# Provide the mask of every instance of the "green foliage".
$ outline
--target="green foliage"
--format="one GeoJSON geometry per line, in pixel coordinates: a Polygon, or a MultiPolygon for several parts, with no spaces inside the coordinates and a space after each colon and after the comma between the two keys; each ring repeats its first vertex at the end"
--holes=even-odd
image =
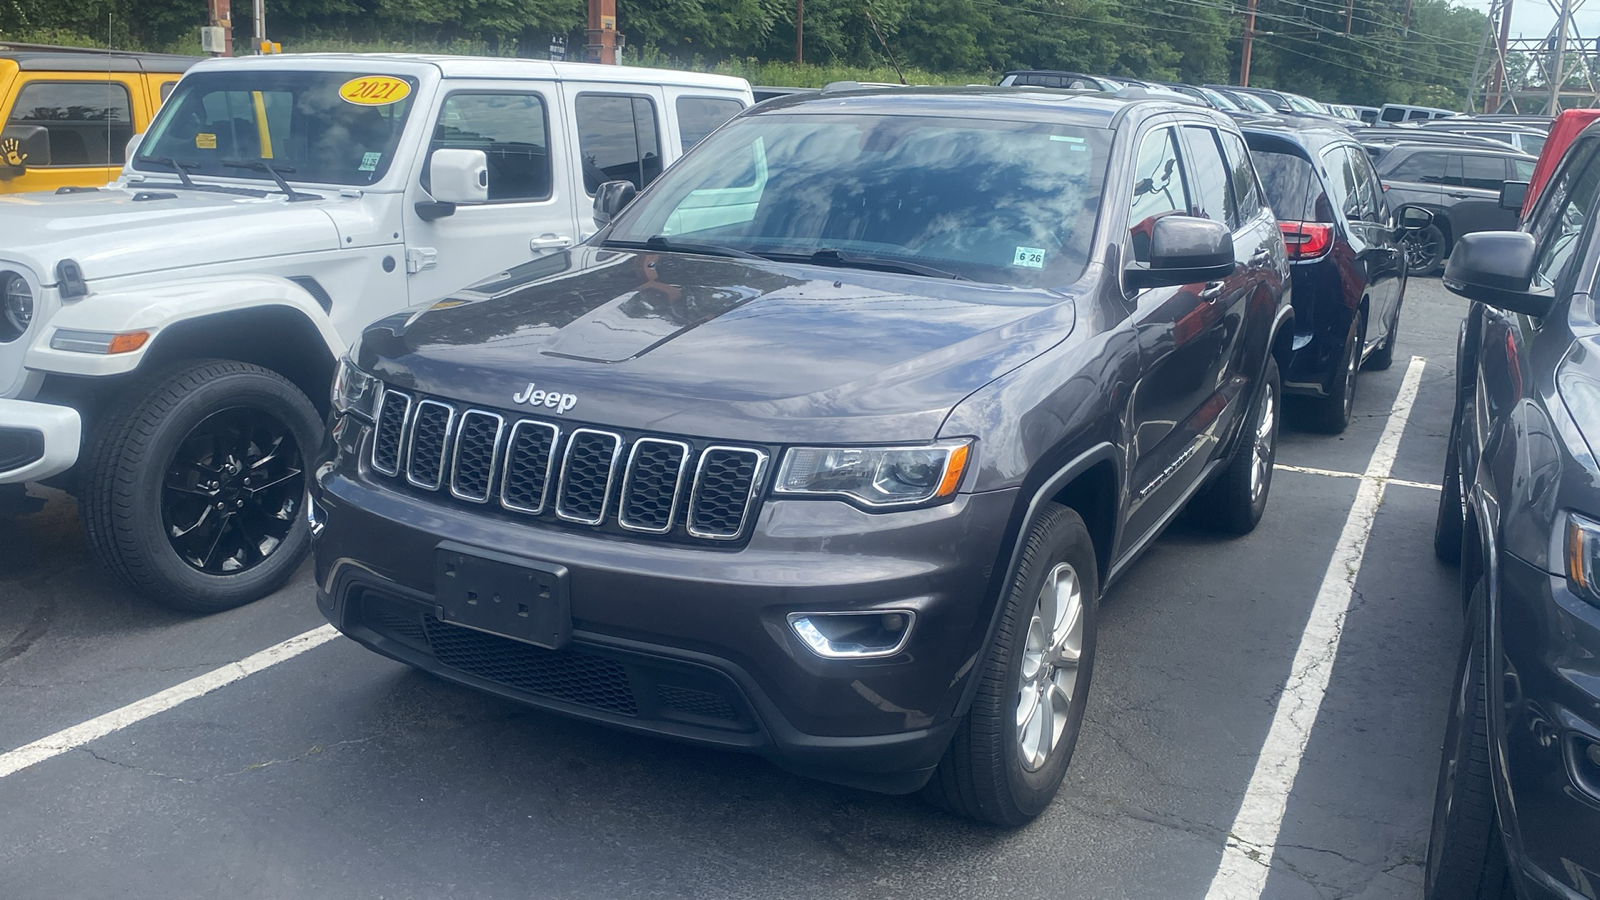
{"type": "MultiPolygon", "coordinates": [[[[673,65],[743,75],[758,84],[820,85],[835,80],[897,81],[893,60],[913,83],[991,82],[1005,69],[1037,67],[1164,80],[1231,83],[1238,75],[1243,24],[1240,0],[805,0],[803,66],[794,65],[797,0],[618,0],[619,30],[627,37],[627,63],[673,65]]],[[[1443,0],[1412,0],[1408,29],[1402,0],[1315,0],[1260,0],[1250,83],[1293,90],[1325,100],[1370,104],[1390,101],[1461,107],[1486,20],[1481,13],[1443,0]]],[[[268,31],[289,50],[404,50],[513,56],[544,56],[552,35],[566,36],[571,59],[584,53],[585,0],[267,0],[268,31]]],[[[205,7],[201,0],[0,0],[0,39],[196,53],[205,7]]],[[[249,0],[234,0],[237,43],[249,45],[249,0]]]]}

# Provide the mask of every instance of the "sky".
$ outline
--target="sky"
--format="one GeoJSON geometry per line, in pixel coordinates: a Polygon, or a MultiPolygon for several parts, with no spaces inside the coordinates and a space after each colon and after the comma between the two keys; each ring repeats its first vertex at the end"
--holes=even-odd
{"type": "MultiPolygon", "coordinates": [[[[1554,27],[1557,15],[1549,0],[1512,0],[1511,37],[1543,37],[1554,27]]],[[[1573,18],[1579,34],[1586,38],[1593,38],[1600,34],[1600,0],[1586,0],[1576,11],[1573,18]]],[[[1458,5],[1476,9],[1487,14],[1491,0],[1459,0],[1458,5]]]]}

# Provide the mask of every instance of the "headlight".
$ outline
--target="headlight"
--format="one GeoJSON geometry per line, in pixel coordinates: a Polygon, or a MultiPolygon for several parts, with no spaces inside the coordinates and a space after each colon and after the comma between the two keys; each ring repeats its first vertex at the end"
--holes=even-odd
{"type": "Polygon", "coordinates": [[[383,388],[381,381],[357,368],[346,356],[340,360],[334,381],[331,399],[334,409],[341,413],[353,413],[369,420],[375,420],[377,404],[383,388]]]}
{"type": "Polygon", "coordinates": [[[917,447],[861,448],[792,448],[785,454],[774,491],[781,495],[848,497],[872,507],[911,505],[954,495],[969,457],[970,441],[955,441],[917,447]]]}
{"type": "Polygon", "coordinates": [[[1600,606],[1600,523],[1569,511],[1566,517],[1564,546],[1566,575],[1576,591],[1592,603],[1600,606]]]}
{"type": "Polygon", "coordinates": [[[3,273],[3,302],[6,331],[15,336],[19,336],[26,331],[33,319],[35,307],[33,295],[26,279],[15,273],[3,273]]]}

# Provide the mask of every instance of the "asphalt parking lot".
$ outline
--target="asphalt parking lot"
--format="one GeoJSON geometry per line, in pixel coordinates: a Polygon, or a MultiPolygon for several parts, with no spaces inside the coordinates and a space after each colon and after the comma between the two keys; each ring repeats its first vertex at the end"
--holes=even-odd
{"type": "Polygon", "coordinates": [[[1094,687],[1078,752],[1056,804],[1030,827],[1007,833],[953,819],[912,797],[883,797],[793,777],[756,758],[691,748],[565,720],[444,684],[339,638],[14,772],[5,754],[321,627],[308,568],[273,597],[233,612],[195,620],[158,609],[115,586],[89,558],[70,499],[54,494],[42,513],[0,522],[0,879],[0,897],[632,898],[636,897],[1419,898],[1428,822],[1461,619],[1453,572],[1434,561],[1431,546],[1437,483],[1448,427],[1456,329],[1466,307],[1431,278],[1410,284],[1394,368],[1361,374],[1356,422],[1340,437],[1284,430],[1271,502],[1258,530],[1244,539],[1223,539],[1178,522],[1104,601],[1094,687]],[[1393,450],[1392,479],[1364,478],[1380,449],[1393,450]],[[1393,411],[1410,371],[1416,399],[1407,416],[1393,411]]]}

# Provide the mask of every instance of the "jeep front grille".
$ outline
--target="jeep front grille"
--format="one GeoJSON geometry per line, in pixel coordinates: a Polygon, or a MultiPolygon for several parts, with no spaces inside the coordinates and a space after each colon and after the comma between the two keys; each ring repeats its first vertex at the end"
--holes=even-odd
{"type": "Polygon", "coordinates": [[[370,462],[373,471],[430,492],[446,492],[458,500],[476,504],[498,503],[500,508],[522,516],[640,534],[723,542],[743,539],[762,489],[770,452],[760,448],[701,444],[654,435],[628,435],[586,427],[564,430],[553,423],[475,408],[460,409],[450,402],[389,389],[383,396],[373,434],[370,462]]]}

